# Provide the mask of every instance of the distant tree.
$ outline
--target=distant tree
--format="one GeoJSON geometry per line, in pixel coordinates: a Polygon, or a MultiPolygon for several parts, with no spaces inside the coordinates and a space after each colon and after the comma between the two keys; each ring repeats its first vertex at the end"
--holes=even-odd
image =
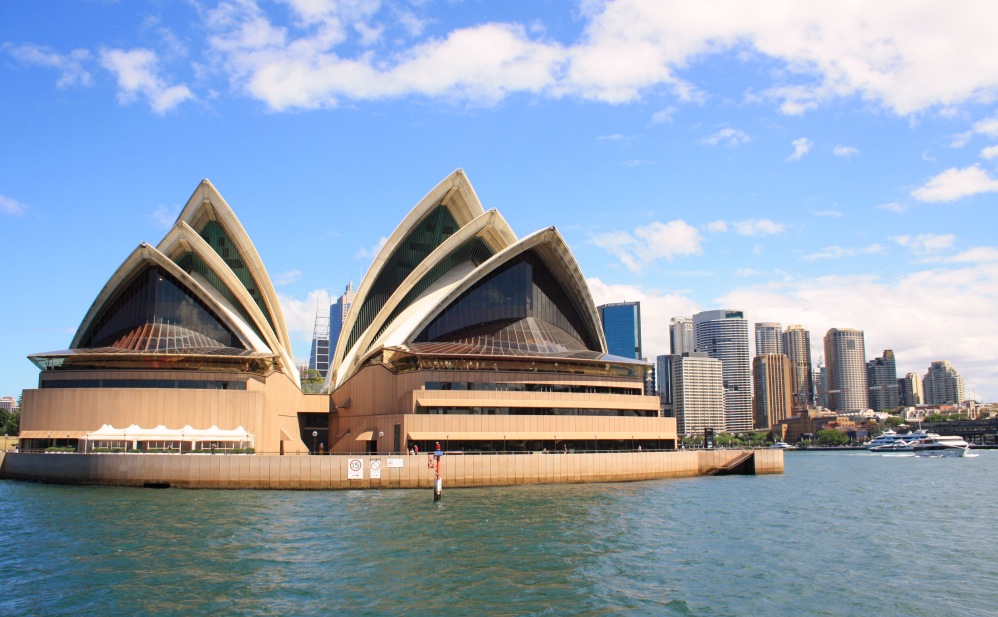
{"type": "Polygon", "coordinates": [[[904,424],[904,420],[899,417],[892,416],[888,418],[884,421],[884,425],[890,428],[895,428],[904,424]]]}
{"type": "Polygon", "coordinates": [[[0,433],[11,436],[15,436],[19,434],[19,428],[21,412],[19,408],[9,412],[0,408],[0,433]]]}
{"type": "Polygon", "coordinates": [[[818,443],[821,445],[830,446],[835,446],[846,445],[849,441],[849,436],[845,433],[841,431],[833,429],[824,429],[817,432],[818,443]]]}
{"type": "Polygon", "coordinates": [[[324,381],[324,380],[319,370],[313,369],[308,369],[301,375],[301,388],[303,393],[308,394],[314,394],[319,393],[324,381]]]}

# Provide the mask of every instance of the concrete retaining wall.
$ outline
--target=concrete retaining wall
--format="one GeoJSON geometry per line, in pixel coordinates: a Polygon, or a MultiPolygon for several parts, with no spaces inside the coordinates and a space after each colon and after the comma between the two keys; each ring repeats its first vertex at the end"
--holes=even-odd
{"type": "MultiPolygon", "coordinates": [[[[428,467],[428,455],[332,455],[322,456],[122,454],[7,453],[0,456],[0,478],[57,483],[142,486],[150,483],[192,488],[313,490],[385,488],[433,488],[434,471],[428,467]],[[349,468],[352,461],[361,466],[362,478],[350,478],[349,468]],[[380,478],[372,478],[372,463],[380,466],[380,478]]],[[[711,451],[473,455],[444,455],[442,469],[444,488],[556,483],[617,482],[699,476],[724,465],[745,452],[741,450],[711,451]]],[[[755,450],[754,469],[757,474],[783,472],[783,452],[778,450],[755,450]]]]}

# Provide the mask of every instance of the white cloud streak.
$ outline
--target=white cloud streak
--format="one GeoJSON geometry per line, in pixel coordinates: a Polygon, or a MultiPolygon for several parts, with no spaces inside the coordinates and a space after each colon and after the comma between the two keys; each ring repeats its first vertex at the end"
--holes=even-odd
{"type": "Polygon", "coordinates": [[[800,138],[793,141],[792,144],[794,148],[794,152],[788,157],[787,161],[798,161],[810,151],[814,143],[810,139],[804,138],[800,138]]]}
{"type": "Polygon", "coordinates": [[[746,236],[761,236],[772,235],[784,232],[787,229],[785,224],[775,222],[768,219],[751,219],[740,221],[729,221],[719,220],[711,222],[706,225],[707,230],[716,233],[724,233],[732,229],[736,234],[746,236]]]}
{"type": "Polygon", "coordinates": [[[116,75],[119,89],[118,98],[122,104],[131,104],[141,95],[147,99],[154,112],[161,115],[185,101],[195,98],[190,89],[184,85],[168,85],[159,75],[159,61],[156,53],[147,49],[138,48],[133,50],[107,49],[100,51],[100,61],[102,66],[116,75]]]}
{"type": "Polygon", "coordinates": [[[701,143],[709,145],[717,145],[722,143],[730,147],[734,147],[746,143],[751,140],[748,135],[740,130],[728,127],[720,130],[701,140],[701,143]]]}
{"type": "Polygon", "coordinates": [[[671,260],[677,256],[688,255],[697,255],[702,253],[700,232],[695,228],[682,220],[674,220],[667,223],[653,222],[648,225],[636,228],[633,233],[617,231],[594,234],[591,238],[592,243],[606,250],[619,259],[631,272],[639,272],[660,259],[671,260]]]}
{"type": "Polygon", "coordinates": [[[957,237],[953,234],[935,234],[927,233],[913,236],[909,235],[903,235],[890,238],[900,245],[908,248],[917,253],[930,253],[946,249],[952,247],[957,237]]]}
{"type": "Polygon", "coordinates": [[[85,49],[77,49],[65,54],[61,54],[47,47],[29,44],[17,46],[6,43],[3,47],[15,58],[24,63],[54,69],[60,73],[56,83],[57,87],[64,88],[74,85],[88,86],[92,84],[92,75],[84,68],[84,64],[91,59],[91,53],[85,49]]]}
{"type": "Polygon", "coordinates": [[[862,247],[844,247],[836,245],[825,247],[816,252],[802,257],[806,261],[813,261],[821,259],[838,259],[851,256],[882,253],[884,249],[882,245],[875,243],[862,247]]]}
{"type": "Polygon", "coordinates": [[[23,216],[28,210],[27,206],[11,198],[1,195],[0,196],[0,213],[13,216],[23,216]]]}
{"type": "Polygon", "coordinates": [[[987,171],[981,169],[978,163],[962,169],[950,168],[933,177],[921,187],[912,191],[911,195],[917,200],[925,202],[950,202],[974,195],[985,193],[998,192],[998,179],[991,178],[987,171]]]}
{"type": "Polygon", "coordinates": [[[858,155],[860,151],[856,148],[851,146],[839,145],[835,145],[833,148],[833,154],[838,157],[846,157],[846,158],[858,155]]]}

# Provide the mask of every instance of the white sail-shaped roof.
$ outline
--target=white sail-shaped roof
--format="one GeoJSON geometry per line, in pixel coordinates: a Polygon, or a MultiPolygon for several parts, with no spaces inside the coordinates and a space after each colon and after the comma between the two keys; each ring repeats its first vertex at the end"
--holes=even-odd
{"type": "MultiPolygon", "coordinates": [[[[349,352],[355,347],[394,293],[402,286],[414,269],[454,233],[482,215],[485,211],[462,169],[457,169],[435,187],[414,207],[393,232],[377,255],[358,288],[352,305],[343,324],[330,369],[330,375],[334,374],[349,352]]],[[[340,379],[327,376],[327,384],[338,383],[340,379]]]]}

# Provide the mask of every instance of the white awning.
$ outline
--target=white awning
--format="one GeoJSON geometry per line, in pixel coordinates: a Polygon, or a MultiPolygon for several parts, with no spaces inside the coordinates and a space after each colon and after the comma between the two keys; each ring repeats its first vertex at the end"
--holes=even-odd
{"type": "Polygon", "coordinates": [[[169,429],[162,425],[152,428],[144,428],[133,424],[126,428],[116,428],[105,423],[100,429],[86,433],[81,439],[92,441],[182,441],[187,442],[210,441],[225,441],[250,442],[254,441],[254,436],[240,426],[235,429],[221,429],[214,425],[207,429],[195,429],[189,425],[179,429],[169,429]]]}

